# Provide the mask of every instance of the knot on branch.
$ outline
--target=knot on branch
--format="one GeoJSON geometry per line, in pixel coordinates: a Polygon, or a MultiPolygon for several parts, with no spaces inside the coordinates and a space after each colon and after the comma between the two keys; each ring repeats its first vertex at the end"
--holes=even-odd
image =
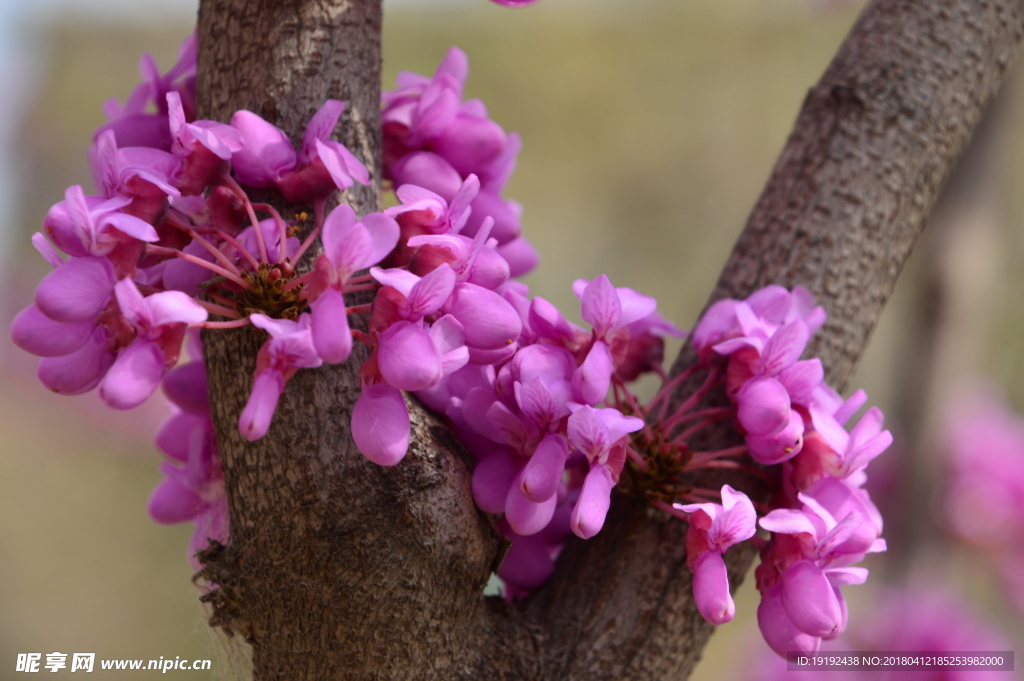
{"type": "Polygon", "coordinates": [[[195,556],[204,567],[192,577],[192,582],[207,590],[198,600],[212,608],[212,612],[208,620],[210,627],[221,627],[227,635],[233,637],[237,631],[250,644],[254,642],[252,626],[244,614],[244,594],[243,581],[239,567],[243,561],[239,558],[234,557],[229,547],[211,539],[207,548],[200,550],[195,556]]]}

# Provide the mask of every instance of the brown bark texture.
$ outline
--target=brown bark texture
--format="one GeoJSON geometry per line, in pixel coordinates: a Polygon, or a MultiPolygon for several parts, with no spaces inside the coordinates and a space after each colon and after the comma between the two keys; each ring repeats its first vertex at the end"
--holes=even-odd
{"type": "MultiPolygon", "coordinates": [[[[693,607],[684,544],[686,524],[619,497],[601,533],[591,541],[570,541],[550,582],[524,603],[510,606],[481,594],[501,548],[491,520],[474,507],[469,484],[472,463],[442,423],[410,401],[414,439],[406,459],[391,469],[370,464],[352,443],[348,423],[358,390],[359,351],[344,365],[301,371],[289,382],[267,437],[250,444],[237,432],[237,420],[248,396],[260,338],[248,329],[204,337],[209,382],[232,519],[229,546],[207,552],[205,577],[221,586],[213,598],[213,622],[251,642],[256,679],[608,679],[655,680],[687,678],[712,631],[693,607]]],[[[1024,29],[1022,0],[876,0],[869,4],[822,78],[808,93],[795,127],[709,301],[746,295],[765,284],[804,285],[824,304],[830,318],[808,352],[822,358],[829,381],[840,390],[852,372],[949,169],[1003,78],[1024,29]]],[[[380,174],[380,0],[203,0],[200,7],[199,116],[227,122],[234,110],[248,108],[281,127],[298,143],[309,118],[328,96],[347,102],[336,136],[370,167],[374,186],[341,194],[361,214],[376,209],[380,174]]],[[[726,555],[734,587],[750,565],[754,551],[734,548],[726,555]]],[[[693,351],[684,348],[674,369],[693,363],[693,351]]],[[[710,439],[728,440],[726,426],[710,439]]]]}

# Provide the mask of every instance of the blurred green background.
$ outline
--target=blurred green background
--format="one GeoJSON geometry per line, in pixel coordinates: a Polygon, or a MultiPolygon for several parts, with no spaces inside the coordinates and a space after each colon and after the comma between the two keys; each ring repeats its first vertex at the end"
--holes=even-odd
{"type": "MultiPolygon", "coordinates": [[[[628,2],[544,0],[528,10],[512,11],[477,0],[442,6],[404,4],[386,7],[384,46],[385,88],[400,69],[431,73],[449,45],[460,45],[471,57],[467,97],[482,97],[495,120],[525,140],[518,168],[504,195],[523,203],[525,231],[541,252],[541,267],[526,279],[533,291],[574,314],[579,308],[570,283],[606,272],[614,283],[657,296],[663,314],[685,328],[691,327],[790,130],[805,91],[815,83],[860,10],[860,3],[806,3],[795,0],[632,0],[628,2]]],[[[12,678],[17,652],[96,652],[98,658],[215,657],[214,672],[228,668],[211,646],[184,555],[190,527],[157,527],[145,513],[147,496],[160,478],[152,434],[166,412],[159,398],[130,413],[113,413],[92,396],[63,398],[49,394],[34,378],[35,359],[13,347],[4,333],[0,342],[0,679],[12,678]]],[[[898,443],[879,463],[891,553],[870,563],[874,585],[846,589],[854,614],[884,581],[937,579],[951,584],[1021,642],[1021,622],[1000,602],[997,580],[987,564],[949,541],[930,520],[941,452],[938,427],[946,397],[978,370],[998,380],[1018,408],[1024,407],[1024,242],[1022,105],[1019,68],[963,170],[916,252],[855,380],[887,414],[898,443]]],[[[110,95],[122,100],[137,80],[136,59],[146,49],[167,69],[191,26],[69,21],[60,17],[20,28],[35,47],[36,68],[14,142],[18,203],[9,207],[3,307],[7,320],[31,300],[31,290],[47,269],[27,240],[69,184],[91,184],[84,155],[93,129],[105,120],[99,107],[110,95]]],[[[715,636],[694,679],[738,678],[739,659],[762,646],[750,629],[758,597],[750,579],[737,597],[739,616],[715,636]]],[[[202,679],[208,673],[168,672],[202,679]]]]}

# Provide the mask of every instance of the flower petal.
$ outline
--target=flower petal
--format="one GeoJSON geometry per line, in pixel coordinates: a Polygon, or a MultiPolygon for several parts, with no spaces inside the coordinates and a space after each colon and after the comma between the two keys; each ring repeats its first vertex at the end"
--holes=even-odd
{"type": "Polygon", "coordinates": [[[385,381],[393,386],[402,390],[412,391],[430,388],[438,382],[442,376],[441,357],[430,336],[422,327],[407,321],[399,321],[391,326],[379,337],[378,354],[378,366],[385,381]]]}
{"type": "Polygon", "coordinates": [[[191,297],[180,291],[165,291],[148,296],[145,300],[146,305],[149,310],[153,326],[156,327],[171,324],[195,324],[205,321],[208,317],[208,312],[191,297]]]}
{"type": "Polygon", "coordinates": [[[611,383],[611,377],[615,370],[614,364],[610,349],[604,341],[598,340],[593,345],[584,361],[575,372],[572,379],[572,386],[577,398],[586,404],[593,406],[603,402],[607,396],[611,383]]]}
{"type": "Polygon", "coordinates": [[[163,352],[155,342],[143,339],[138,339],[127,347],[122,349],[99,385],[100,397],[110,406],[116,409],[131,409],[141,404],[157,389],[166,370],[166,361],[163,352]]]}
{"type": "Polygon", "coordinates": [[[472,348],[487,349],[498,349],[516,342],[522,331],[522,322],[514,307],[495,292],[469,283],[462,283],[455,286],[450,298],[444,308],[447,313],[451,314],[463,324],[466,337],[466,344],[472,348]]]}
{"type": "Polygon", "coordinates": [[[265,436],[268,431],[278,403],[285,387],[285,380],[282,374],[273,368],[261,372],[255,377],[251,394],[240,416],[238,425],[240,433],[249,441],[255,441],[265,436]]]}
{"type": "Polygon", "coordinates": [[[758,437],[767,437],[777,433],[790,423],[791,406],[788,392],[777,379],[762,376],[756,377],[745,383],[735,396],[737,407],[737,419],[747,432],[758,437]]]}
{"type": "Polygon", "coordinates": [[[363,386],[352,413],[352,436],[359,450],[370,460],[380,465],[391,466],[398,464],[405,455],[408,448],[410,436],[410,425],[408,411],[403,396],[399,390],[385,383],[363,386]]]}
{"type": "Polygon", "coordinates": [[[12,341],[19,347],[39,357],[58,357],[68,355],[82,347],[91,337],[96,326],[95,322],[89,320],[71,324],[67,324],[55,321],[46,316],[36,305],[32,304],[20,312],[13,320],[11,326],[12,341]]]}
{"type": "Polygon", "coordinates": [[[171,401],[186,411],[197,415],[209,415],[210,411],[205,367],[205,363],[201,360],[178,365],[165,373],[163,380],[163,388],[165,393],[171,401]]]}
{"type": "Polygon", "coordinates": [[[619,295],[607,276],[602,274],[584,287],[581,298],[582,318],[593,326],[598,338],[602,338],[618,326],[622,311],[619,295]]]}
{"type": "Polygon", "coordinates": [[[94,319],[109,301],[116,279],[113,267],[106,258],[89,256],[80,258],[73,258],[45,276],[38,286],[35,295],[35,303],[45,315],[56,321],[67,323],[76,323],[94,319]]]}
{"type": "Polygon", "coordinates": [[[766,642],[773,651],[785,658],[788,651],[811,653],[817,651],[821,641],[820,637],[811,636],[798,629],[787,614],[782,602],[782,589],[781,585],[762,593],[762,598],[757,613],[759,627],[766,642]]]}
{"type": "Polygon", "coordinates": [[[841,608],[831,585],[820,568],[808,560],[801,560],[790,566],[782,576],[782,602],[787,615],[797,628],[808,635],[822,637],[830,635],[841,625],[842,617],[841,608]]]}
{"type": "Polygon", "coordinates": [[[580,496],[572,512],[570,524],[573,532],[582,539],[587,539],[597,534],[603,526],[610,504],[610,498],[614,485],[611,472],[605,467],[601,465],[593,465],[585,478],[580,496]]]}
{"type": "Polygon", "coordinates": [[[311,305],[311,332],[317,355],[325,362],[333,364],[346,360],[351,353],[353,342],[347,316],[347,310],[342,294],[334,288],[327,288],[311,305]]]}
{"type": "Polygon", "coordinates": [[[174,524],[191,520],[196,516],[203,503],[196,493],[174,477],[167,477],[153,490],[148,503],[148,511],[153,520],[161,524],[174,524]]]}
{"type": "Polygon", "coordinates": [[[510,488],[517,478],[522,466],[523,458],[515,455],[508,447],[495,447],[478,461],[472,475],[472,492],[476,505],[486,513],[503,513],[510,488]]]}
{"type": "Polygon", "coordinates": [[[766,375],[775,376],[798,360],[805,348],[810,336],[808,328],[802,320],[797,319],[778,329],[765,344],[761,359],[766,375]]]}
{"type": "Polygon", "coordinates": [[[97,327],[90,338],[82,347],[70,354],[58,357],[45,358],[40,361],[37,374],[42,383],[49,389],[60,394],[73,395],[84,393],[96,387],[114,361],[115,355],[109,348],[109,336],[105,327],[97,327]]]}
{"type": "Polygon", "coordinates": [[[549,434],[542,441],[526,465],[520,477],[520,490],[527,499],[538,503],[543,502],[555,495],[562,478],[569,452],[569,448],[565,438],[558,434],[549,434]]]}
{"type": "Polygon", "coordinates": [[[557,503],[557,496],[553,495],[542,502],[534,502],[525,497],[521,490],[521,473],[509,489],[505,504],[505,517],[512,529],[518,534],[526,536],[536,534],[545,528],[552,519],[557,503]]]}
{"type": "Polygon", "coordinates": [[[715,517],[708,532],[708,541],[716,546],[719,552],[724,552],[730,547],[755,535],[757,515],[750,499],[744,494],[735,490],[728,485],[724,485],[721,491],[724,511],[715,517]]]}
{"type": "Polygon", "coordinates": [[[695,605],[705,620],[714,625],[719,625],[731,621],[735,614],[735,605],[730,593],[726,567],[720,552],[708,551],[699,556],[694,564],[693,591],[695,605]]]}

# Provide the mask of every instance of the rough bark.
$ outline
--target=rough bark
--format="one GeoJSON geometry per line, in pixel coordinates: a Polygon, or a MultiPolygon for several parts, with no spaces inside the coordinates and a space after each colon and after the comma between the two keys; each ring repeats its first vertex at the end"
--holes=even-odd
{"type": "MultiPolygon", "coordinates": [[[[489,520],[475,510],[469,491],[467,461],[442,425],[415,409],[414,446],[402,464],[388,470],[366,462],[350,441],[347,422],[356,396],[359,356],[340,367],[301,372],[290,382],[268,437],[250,444],[237,434],[236,423],[250,386],[258,339],[246,331],[207,338],[208,370],[232,518],[230,546],[210,558],[210,574],[224,585],[217,606],[220,619],[253,643],[256,678],[437,679],[685,679],[711,632],[693,607],[684,546],[685,524],[624,499],[617,500],[603,531],[590,542],[570,541],[549,584],[523,605],[511,607],[480,596],[498,546],[489,520]]],[[[804,285],[826,306],[830,319],[809,351],[822,358],[831,384],[842,389],[860,355],[947,172],[1003,77],[1024,28],[1021,0],[877,0],[868,6],[817,86],[810,90],[792,134],[711,297],[742,297],[765,284],[804,285]]],[[[339,134],[379,177],[379,0],[203,0],[200,15],[199,113],[223,121],[237,108],[249,108],[281,126],[297,141],[312,111],[329,95],[349,103],[339,134]]],[[[727,556],[735,584],[750,564],[752,552],[732,549],[727,556]]],[[[361,213],[377,205],[371,190],[346,197],[361,213]]],[[[692,362],[692,352],[684,348],[675,369],[692,362]]]]}
{"type": "MultiPolygon", "coordinates": [[[[492,525],[474,508],[466,466],[452,435],[422,410],[414,409],[413,446],[400,467],[383,468],[366,461],[353,444],[348,427],[358,388],[357,369],[366,355],[357,350],[345,365],[299,372],[288,384],[268,436],[252,444],[239,435],[236,422],[251,389],[256,353],[263,338],[251,329],[205,335],[205,352],[219,448],[224,466],[231,520],[230,545],[207,556],[206,577],[222,585],[213,600],[214,620],[252,643],[254,672],[257,679],[412,678],[428,667],[444,678],[457,678],[468,661],[465,643],[475,639],[474,625],[485,609],[481,596],[498,543],[492,525]]],[[[377,209],[380,174],[380,0],[327,1],[205,0],[200,7],[200,75],[197,88],[199,116],[226,122],[237,109],[250,109],[282,128],[298,143],[311,114],[330,96],[347,103],[338,138],[364,160],[375,181],[370,188],[349,190],[342,198],[362,213],[377,209]]]]}

